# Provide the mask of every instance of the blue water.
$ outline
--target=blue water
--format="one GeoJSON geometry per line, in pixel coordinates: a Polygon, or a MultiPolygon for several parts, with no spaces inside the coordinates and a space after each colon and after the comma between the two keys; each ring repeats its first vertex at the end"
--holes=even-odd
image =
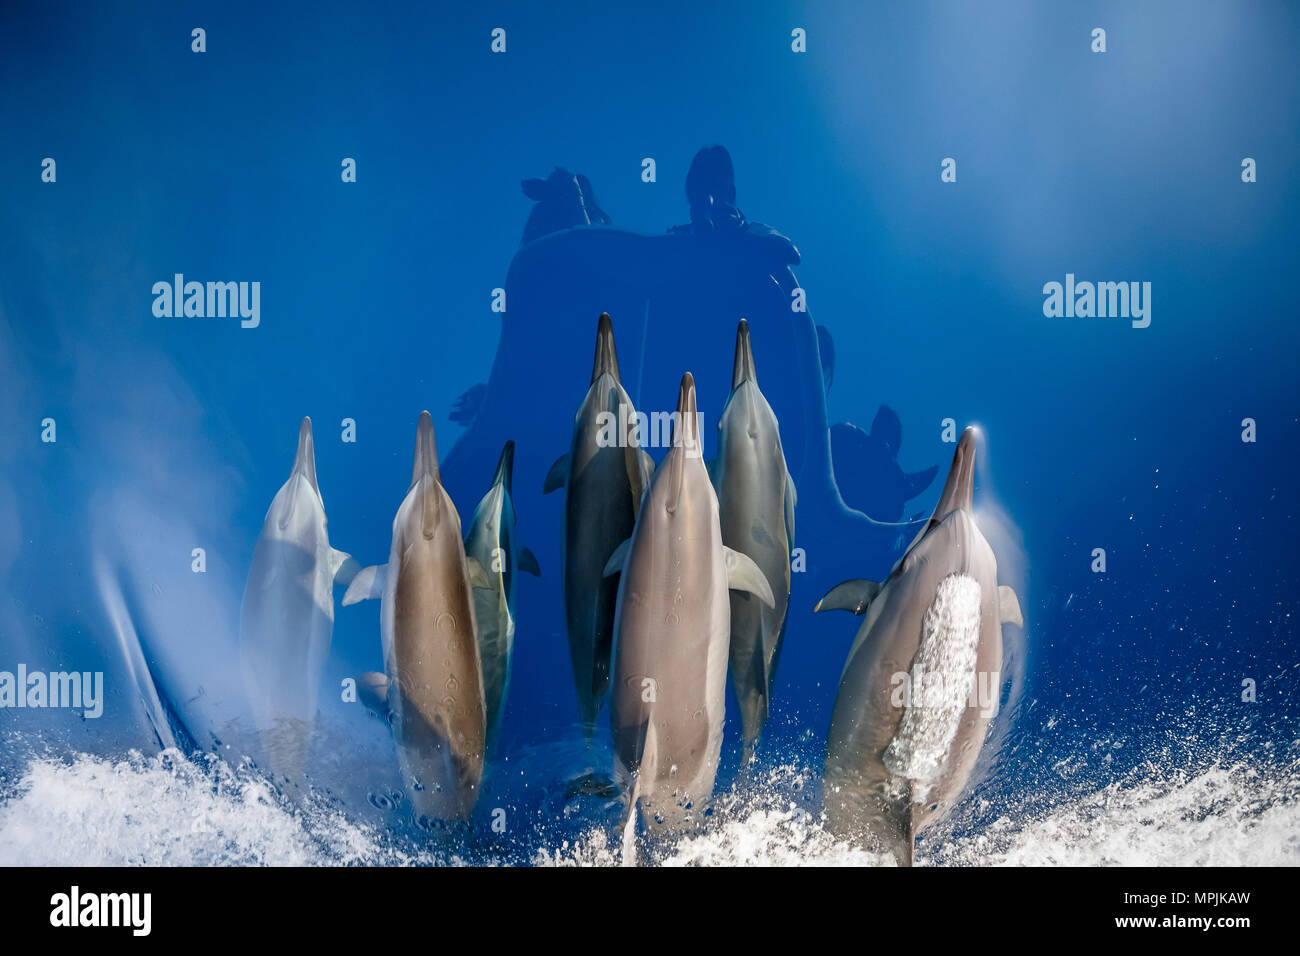
{"type": "MultiPolygon", "coordinates": [[[[939,466],[939,476],[904,512],[929,514],[952,456],[941,423],[978,424],[984,436],[975,510],[1024,609],[1025,631],[1008,635],[1010,687],[977,779],[950,818],[924,837],[919,862],[1245,863],[1300,860],[1296,515],[1300,94],[1295,57],[1300,11],[1286,3],[869,5],[836,3],[446,6],[393,11],[332,4],[187,10],[159,2],[124,10],[11,3],[0,23],[0,593],[0,669],[104,671],[104,716],[0,708],[0,862],[618,862],[617,801],[563,798],[568,777],[610,760],[607,711],[590,755],[582,747],[560,602],[559,499],[539,491],[586,386],[597,312],[609,309],[640,408],[672,409],[681,372],[695,373],[710,435],[729,382],[736,310],[752,306],[760,384],[788,398],[800,371],[762,273],[680,275],[651,254],[611,252],[634,279],[565,245],[537,279],[509,275],[532,204],[518,184],[561,165],[590,179],[611,230],[653,237],[690,220],[683,184],[697,149],[720,142],[735,160],[738,207],[798,246],[793,275],[836,349],[827,420],[869,426],[882,403],[899,413],[903,472],[939,466]],[[450,492],[466,523],[505,439],[516,440],[519,536],[541,559],[543,577],[521,576],[513,685],[484,794],[467,829],[429,835],[413,825],[383,725],[334,691],[345,677],[381,666],[375,603],[337,609],[309,789],[285,786],[248,762],[229,730],[244,716],[236,655],[240,597],[266,508],[289,472],[300,418],[311,415],[331,542],[368,565],[386,560],[393,516],[409,481],[416,417],[431,410],[450,492]],[[1151,282],[1151,322],[1044,316],[1042,287],[1070,272],[1080,279],[1151,282]],[[260,281],[261,322],[154,316],[154,282],[260,281]],[[457,397],[491,382],[490,428],[450,420],[457,397]],[[507,376],[492,376],[509,321],[532,336],[507,376]],[[633,282],[663,287],[648,309],[633,308],[633,282]],[[808,53],[791,52],[792,28],[807,30],[808,53]],[[357,182],[340,182],[342,158],[356,158],[357,182]],[[491,307],[497,287],[509,289],[506,319],[491,307]],[[939,181],[944,157],[957,159],[957,182],[939,181]],[[206,29],[207,52],[190,52],[193,27],[206,29]],[[507,29],[507,52],[489,50],[495,26],[507,29]],[[1107,29],[1107,52],[1089,50],[1095,26],[1107,29]],[[1256,160],[1258,182],[1241,181],[1242,157],[1256,160]],[[57,181],[41,182],[43,158],[57,160],[57,181]],[[642,182],[643,158],[656,159],[656,182],[642,182]]],[[[884,576],[911,533],[859,540],[823,532],[808,545],[813,572],[796,582],[768,733],[756,767],[738,775],[739,724],[731,699],[714,817],[701,834],[655,851],[664,862],[871,862],[822,830],[820,771],[836,684],[857,623],[809,611],[829,580],[884,576]]]]}

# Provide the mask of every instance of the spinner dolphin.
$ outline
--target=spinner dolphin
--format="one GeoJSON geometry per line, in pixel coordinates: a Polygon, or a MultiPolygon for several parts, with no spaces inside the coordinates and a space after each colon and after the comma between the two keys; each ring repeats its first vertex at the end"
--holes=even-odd
{"type": "Polygon", "coordinates": [[[289,478],[278,491],[266,515],[249,571],[240,610],[240,666],[246,694],[270,769],[281,776],[296,777],[304,772],[317,709],[319,689],[331,643],[334,618],[333,584],[347,584],[359,567],[347,554],[330,547],[323,501],[317,483],[311,420],[305,417],[301,423],[295,460],[289,478]]]}
{"type": "Polygon", "coordinates": [[[383,708],[391,724],[403,775],[417,815],[447,821],[468,817],[479,795],[486,749],[487,719],[483,677],[476,634],[473,588],[491,589],[492,583],[478,562],[466,556],[458,513],[441,484],[432,419],[427,410],[420,415],[411,484],[393,522],[389,563],[360,571],[344,596],[343,605],[379,597],[385,674],[365,674],[358,681],[364,699],[383,708]]]}
{"type": "Polygon", "coordinates": [[[752,559],[723,545],[717,498],[702,459],[694,382],[689,372],[681,380],[673,445],[653,476],[632,535],[610,558],[607,574],[621,570],[615,626],[616,646],[611,707],[616,779],[629,795],[625,835],[632,832],[639,803],[648,824],[675,829],[686,827],[711,796],[722,743],[730,620],[729,588],[753,592],[766,606],[775,603],[767,579],[752,559]]]}
{"type": "Polygon", "coordinates": [[[849,652],[834,705],[825,761],[825,792],[829,829],[838,836],[866,848],[891,852],[900,864],[911,865],[915,835],[947,812],[970,776],[997,705],[1003,659],[1001,628],[1004,623],[1022,624],[1018,600],[1011,588],[997,585],[997,560],[971,514],[976,441],[975,430],[967,427],[960,438],[949,475],[934,513],[883,584],[862,580],[847,581],[827,593],[816,610],[842,609],[866,616],[849,652]]]}

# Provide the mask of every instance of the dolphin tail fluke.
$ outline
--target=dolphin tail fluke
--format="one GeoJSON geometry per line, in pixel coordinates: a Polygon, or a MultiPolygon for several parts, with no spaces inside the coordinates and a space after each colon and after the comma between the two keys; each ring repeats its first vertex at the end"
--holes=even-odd
{"type": "Polygon", "coordinates": [[[381,598],[386,586],[387,573],[388,567],[384,565],[366,567],[357,573],[345,593],[342,604],[348,606],[364,600],[381,598]]]}
{"type": "Polygon", "coordinates": [[[302,474],[319,494],[315,467],[313,435],[311,419],[305,416],[301,424],[296,454],[292,472],[302,474]]]}
{"type": "Polygon", "coordinates": [[[515,444],[513,440],[508,440],[503,447],[499,460],[493,483],[502,485],[507,493],[511,493],[512,473],[515,444]]]}

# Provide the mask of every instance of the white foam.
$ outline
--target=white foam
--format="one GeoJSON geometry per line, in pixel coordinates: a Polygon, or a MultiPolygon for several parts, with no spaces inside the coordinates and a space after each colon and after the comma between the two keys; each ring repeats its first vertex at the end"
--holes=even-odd
{"type": "Polygon", "coordinates": [[[184,865],[305,865],[433,862],[395,849],[370,827],[349,822],[342,813],[318,806],[292,807],[253,771],[234,771],[215,757],[195,764],[175,750],[147,758],[135,753],[118,761],[82,754],[68,762],[43,759],[30,762],[12,795],[0,805],[0,863],[7,865],[184,865]]]}
{"type": "MultiPolygon", "coordinates": [[[[412,865],[502,862],[498,846],[483,858],[451,856],[348,818],[347,812],[315,804],[291,805],[251,770],[232,770],[214,758],[187,760],[175,752],[116,760],[81,754],[70,760],[34,759],[0,804],[0,865],[412,865]]],[[[1300,862],[1300,772],[1235,764],[1193,772],[1163,773],[1150,764],[1125,779],[1033,812],[1009,812],[976,832],[959,820],[926,831],[917,855],[919,865],[1295,865],[1300,862]]],[[[857,850],[828,833],[818,807],[815,774],[806,767],[784,765],[769,769],[764,780],[719,795],[702,831],[648,848],[641,861],[673,866],[891,865],[893,859],[857,850]]],[[[514,861],[549,866],[618,866],[623,860],[618,828],[594,824],[579,836],[557,836],[544,812],[524,839],[529,847],[514,861]]]]}
{"type": "Polygon", "coordinates": [[[1138,776],[1114,783],[1057,808],[1045,816],[1027,823],[1003,815],[982,832],[940,847],[933,855],[933,863],[1028,866],[1188,866],[1297,865],[1300,861],[1300,783],[1295,772],[1268,771],[1240,764],[1191,772],[1138,776]]]}

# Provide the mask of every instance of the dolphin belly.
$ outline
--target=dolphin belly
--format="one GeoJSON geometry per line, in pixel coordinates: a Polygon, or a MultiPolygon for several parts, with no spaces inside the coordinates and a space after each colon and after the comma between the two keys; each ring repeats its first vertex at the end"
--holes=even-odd
{"type": "Polygon", "coordinates": [[[685,374],[680,390],[673,447],[654,474],[630,539],[610,562],[609,573],[622,566],[615,626],[616,638],[611,710],[616,776],[629,793],[629,825],[640,807],[649,827],[678,830],[699,819],[712,792],[721,750],[730,623],[729,587],[753,589],[772,604],[772,590],[751,558],[723,547],[718,502],[700,453],[693,376],[685,374]]]}
{"type": "MultiPolygon", "coordinates": [[[[381,637],[385,659],[387,707],[402,773],[417,817],[442,820],[463,819],[469,815],[479,797],[486,750],[487,717],[472,590],[491,587],[489,578],[478,562],[466,555],[457,510],[439,481],[438,460],[431,416],[426,410],[419,418],[412,482],[395,518],[388,564],[359,572],[342,601],[346,605],[377,597],[381,599],[381,637]]],[[[365,675],[367,687],[385,684],[365,675]]]]}
{"type": "Polygon", "coordinates": [[[290,476],[274,497],[256,544],[241,603],[239,649],[241,677],[264,756],[273,773],[296,778],[305,772],[311,733],[316,716],[319,689],[331,645],[334,616],[333,589],[336,576],[345,581],[355,572],[356,563],[346,554],[330,547],[325,512],[317,483],[310,418],[300,424],[297,453],[290,476]]]}
{"type": "Polygon", "coordinates": [[[392,593],[394,613],[389,699],[399,756],[416,811],[432,818],[447,820],[467,817],[477,799],[483,770],[486,741],[486,709],[476,641],[474,611],[457,529],[441,528],[432,541],[415,541],[401,558],[392,593]]]}

